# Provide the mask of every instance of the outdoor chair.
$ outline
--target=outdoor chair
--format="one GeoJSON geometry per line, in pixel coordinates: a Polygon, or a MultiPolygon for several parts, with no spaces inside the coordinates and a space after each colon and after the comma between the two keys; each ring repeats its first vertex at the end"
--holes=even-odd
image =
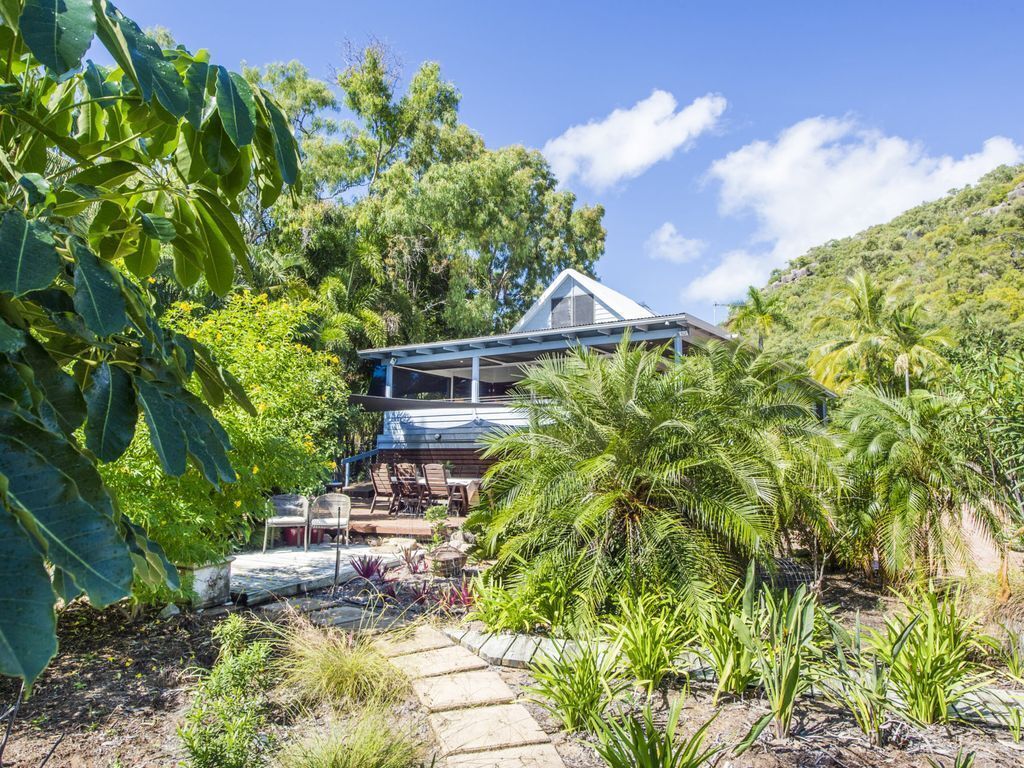
{"type": "Polygon", "coordinates": [[[263,552],[266,551],[270,537],[271,528],[298,528],[302,530],[304,547],[308,550],[308,523],[309,501],[305,496],[294,494],[283,494],[271,497],[268,502],[273,506],[274,514],[264,521],[265,530],[264,535],[263,552]]]}
{"type": "Polygon", "coordinates": [[[318,496],[310,507],[309,520],[310,534],[307,538],[307,542],[314,530],[336,530],[336,535],[339,539],[344,530],[345,546],[349,546],[349,531],[351,511],[351,498],[345,494],[332,492],[318,496]]]}
{"type": "Polygon", "coordinates": [[[395,465],[399,493],[400,505],[406,513],[415,515],[420,513],[423,500],[422,489],[416,471],[415,465],[408,463],[400,463],[395,465]]]}
{"type": "Polygon", "coordinates": [[[396,514],[400,499],[399,489],[392,477],[390,464],[384,463],[376,463],[371,466],[371,478],[373,489],[373,498],[371,502],[370,513],[372,514],[379,499],[386,500],[388,505],[387,509],[389,514],[396,514]]]}
{"type": "Polygon", "coordinates": [[[423,465],[423,474],[425,481],[425,506],[443,505],[450,513],[457,504],[458,498],[452,491],[449,485],[448,475],[444,465],[437,463],[423,465]]]}

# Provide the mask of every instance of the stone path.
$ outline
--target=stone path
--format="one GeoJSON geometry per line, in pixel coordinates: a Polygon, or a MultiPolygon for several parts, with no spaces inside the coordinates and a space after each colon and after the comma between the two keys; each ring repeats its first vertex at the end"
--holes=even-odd
{"type": "Polygon", "coordinates": [[[524,706],[515,702],[514,692],[484,660],[432,627],[420,626],[408,636],[393,639],[383,638],[377,641],[377,646],[390,662],[411,677],[414,694],[428,713],[428,721],[436,739],[442,761],[437,768],[564,768],[564,764],[547,735],[524,706]]]}
{"type": "MultiPolygon", "coordinates": [[[[230,590],[233,598],[243,604],[252,606],[277,598],[304,594],[331,586],[334,580],[335,548],[333,544],[311,545],[308,552],[301,547],[277,547],[264,553],[257,551],[236,555],[232,564],[230,590]]],[[[386,565],[395,564],[399,561],[398,557],[364,545],[352,545],[341,547],[341,567],[339,583],[344,583],[356,576],[350,564],[353,558],[366,555],[383,557],[386,565]]]]}

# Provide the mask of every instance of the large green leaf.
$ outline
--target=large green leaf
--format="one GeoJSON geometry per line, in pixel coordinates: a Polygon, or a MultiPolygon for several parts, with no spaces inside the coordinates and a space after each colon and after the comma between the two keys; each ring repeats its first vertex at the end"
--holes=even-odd
{"type": "Polygon", "coordinates": [[[0,409],[0,472],[7,480],[6,501],[29,531],[45,543],[47,560],[70,575],[97,606],[107,605],[129,595],[132,574],[132,563],[123,540],[112,519],[82,498],[78,485],[98,482],[94,467],[61,435],[45,429],[28,414],[20,414],[11,409],[0,409]]]}
{"type": "Polygon", "coordinates": [[[216,104],[225,131],[236,147],[240,148],[251,143],[253,139],[256,119],[254,98],[251,88],[241,75],[229,72],[224,66],[217,66],[217,81],[216,104]]]}
{"type": "Polygon", "coordinates": [[[71,251],[76,260],[74,304],[77,312],[82,318],[88,328],[100,336],[110,336],[123,330],[128,321],[125,301],[120,288],[118,275],[110,265],[99,260],[81,239],[74,237],[70,239],[71,251]]]}
{"type": "Polygon", "coordinates": [[[83,56],[89,48],[96,31],[96,20],[91,0],[26,0],[19,22],[19,27],[25,42],[35,57],[59,77],[79,67],[83,56]]]}
{"type": "Polygon", "coordinates": [[[224,237],[224,232],[218,225],[217,221],[206,207],[199,204],[196,209],[202,226],[202,232],[206,245],[206,251],[204,255],[204,273],[210,287],[217,295],[224,296],[230,290],[234,280],[234,264],[228,244],[224,237]]]}
{"type": "Polygon", "coordinates": [[[9,292],[19,296],[31,291],[44,288],[50,284],[60,270],[61,261],[49,228],[38,220],[27,221],[20,211],[12,209],[4,213],[0,226],[0,291],[9,292]]]}
{"type": "Polygon", "coordinates": [[[200,129],[206,104],[206,92],[210,66],[206,62],[197,61],[190,64],[185,74],[185,84],[189,100],[189,107],[185,117],[194,130],[200,129]]]}
{"type": "Polygon", "coordinates": [[[114,160],[93,166],[77,173],[68,180],[68,184],[75,184],[99,187],[114,186],[139,172],[135,164],[124,160],[114,160]]]}
{"type": "Polygon", "coordinates": [[[200,139],[203,159],[211,171],[218,175],[222,175],[228,173],[238,161],[239,157],[238,149],[231,141],[224,129],[219,113],[213,113],[203,126],[200,139]]]}
{"type": "Polygon", "coordinates": [[[85,421],[86,411],[85,402],[77,383],[57,364],[46,350],[33,337],[27,337],[25,345],[19,355],[31,370],[33,377],[33,382],[45,399],[44,403],[48,406],[53,420],[65,434],[71,434],[85,421]]]}
{"type": "Polygon", "coordinates": [[[30,684],[46,666],[57,650],[53,589],[43,561],[33,542],[13,515],[0,506],[0,583],[4,587],[0,591],[0,674],[21,678],[30,684]]]}
{"type": "Polygon", "coordinates": [[[174,401],[168,398],[153,384],[142,379],[136,378],[136,387],[150,435],[150,440],[165,472],[173,476],[179,476],[184,473],[186,466],[186,437],[175,417],[174,401]]]}
{"type": "Polygon", "coordinates": [[[0,320],[0,354],[5,354],[15,352],[22,348],[25,342],[25,337],[23,332],[15,328],[0,320]]]}
{"type": "Polygon", "coordinates": [[[274,144],[277,162],[283,180],[289,185],[293,185],[297,182],[299,175],[299,160],[296,142],[292,133],[290,124],[283,112],[270,97],[265,97],[264,102],[269,113],[274,137],[274,144]]]}
{"type": "Polygon", "coordinates": [[[87,418],[84,429],[86,445],[101,461],[110,462],[120,457],[128,447],[134,437],[138,414],[135,392],[130,375],[121,368],[104,362],[91,375],[89,388],[86,392],[87,418]]]}
{"type": "Polygon", "coordinates": [[[155,95],[160,104],[175,117],[179,118],[185,116],[189,108],[189,96],[182,78],[171,61],[167,59],[155,41],[143,32],[135,22],[122,15],[119,11],[109,12],[113,7],[108,3],[108,14],[116,24],[131,60],[143,98],[147,102],[155,95]]]}

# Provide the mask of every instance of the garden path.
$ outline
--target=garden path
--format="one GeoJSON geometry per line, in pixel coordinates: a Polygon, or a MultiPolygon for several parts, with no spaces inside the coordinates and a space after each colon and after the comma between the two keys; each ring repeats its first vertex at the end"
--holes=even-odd
{"type": "Polygon", "coordinates": [[[515,701],[514,692],[483,659],[457,644],[433,627],[419,626],[410,635],[378,640],[376,645],[392,663],[411,677],[413,690],[420,703],[428,712],[428,720],[436,738],[442,760],[438,768],[564,768],[564,763],[547,735],[525,707],[515,701]]]}

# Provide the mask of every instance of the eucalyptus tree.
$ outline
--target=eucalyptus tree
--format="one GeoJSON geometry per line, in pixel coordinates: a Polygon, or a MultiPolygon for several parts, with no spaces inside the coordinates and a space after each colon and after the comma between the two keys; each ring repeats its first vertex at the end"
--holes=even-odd
{"type": "Polygon", "coordinates": [[[808,504],[815,492],[796,493],[793,484],[810,480],[810,474],[795,471],[791,465],[802,457],[790,451],[791,441],[813,444],[825,438],[812,410],[815,394],[800,376],[744,348],[715,344],[674,364],[665,358],[666,350],[630,346],[627,339],[611,356],[584,349],[530,368],[514,406],[529,419],[525,428],[496,433],[488,439],[486,455],[496,460],[486,478],[490,505],[476,517],[486,535],[500,545],[495,574],[539,579],[556,574],[569,580],[575,609],[581,616],[600,610],[608,597],[621,591],[636,593],[651,589],[693,590],[701,582],[728,583],[740,561],[769,554],[776,543],[782,499],[808,504]]]}
{"type": "Polygon", "coordinates": [[[186,286],[202,280],[218,295],[231,289],[236,262],[244,261],[248,249],[234,217],[243,192],[251,183],[268,202],[299,181],[298,151],[286,118],[270,95],[210,60],[206,51],[163,50],[107,0],[3,0],[0,4],[0,300],[0,584],[0,672],[32,682],[56,652],[55,601],[84,595],[101,607],[127,596],[134,577],[154,583],[176,583],[175,571],[160,551],[119,509],[98,474],[96,463],[117,460],[131,443],[141,414],[164,473],[180,476],[191,462],[215,488],[234,479],[227,436],[209,409],[229,395],[251,409],[243,391],[202,346],[160,325],[149,280],[164,255],[171,261],[175,278],[186,286]],[[116,62],[110,69],[81,59],[95,43],[116,62]]]}
{"type": "Polygon", "coordinates": [[[306,281],[317,291],[328,278],[344,282],[347,303],[338,307],[338,290],[325,310],[325,323],[336,324],[327,316],[336,305],[343,315],[359,314],[364,295],[378,295],[375,327],[385,327],[390,341],[408,341],[507,330],[558,272],[569,266],[591,274],[604,248],[603,208],[578,205],[573,193],[561,189],[541,153],[516,146],[489,149],[481,137],[459,121],[460,93],[433,62],[424,63],[409,76],[405,87],[385,48],[373,45],[352,58],[338,75],[341,97],[331,102],[327,85],[293,63],[248,72],[249,79],[270,88],[286,106],[298,132],[304,160],[304,190],[297,209],[278,204],[267,213],[274,225],[267,248],[302,256],[306,281]]]}

